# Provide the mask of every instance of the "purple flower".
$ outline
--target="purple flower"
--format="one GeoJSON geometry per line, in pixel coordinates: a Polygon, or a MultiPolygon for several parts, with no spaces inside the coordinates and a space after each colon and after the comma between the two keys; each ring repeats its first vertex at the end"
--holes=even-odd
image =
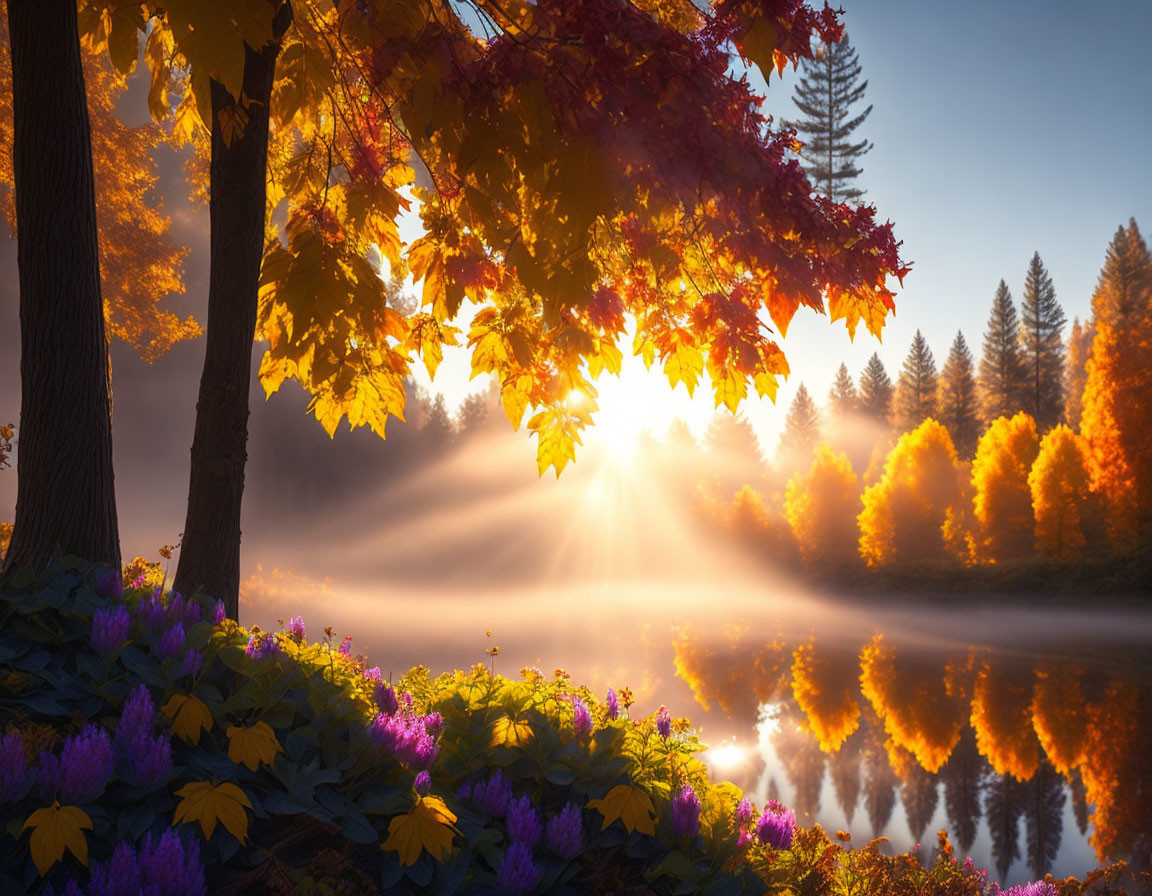
{"type": "Polygon", "coordinates": [[[117,751],[127,766],[126,778],[145,790],[150,790],[166,780],[172,768],[172,753],[170,740],[162,735],[154,736],[155,708],[146,685],[140,684],[129,696],[116,729],[115,742],[117,751]]]}
{"type": "Polygon", "coordinates": [[[698,796],[692,787],[686,785],[677,793],[672,802],[673,820],[673,827],[678,835],[692,837],[699,833],[700,823],[699,819],[701,806],[698,796]]]}
{"type": "Polygon", "coordinates": [[[414,788],[417,793],[422,796],[427,794],[430,790],[431,784],[431,779],[430,774],[426,769],[417,774],[414,783],[414,788]]]}
{"type": "Polygon", "coordinates": [[[796,824],[795,813],[791,810],[787,809],[776,800],[769,800],[757,824],[756,835],[762,844],[770,845],[775,849],[787,849],[791,844],[796,824]]]}
{"type": "Polygon", "coordinates": [[[1059,891],[1057,887],[1052,884],[1042,881],[1037,881],[1029,883],[1017,885],[1005,890],[1001,890],[1001,896],[1058,896],[1059,891]]]}
{"type": "Polygon", "coordinates": [[[388,684],[382,682],[377,684],[374,690],[375,700],[381,712],[387,715],[394,715],[398,709],[398,702],[394,689],[388,684]]]}
{"type": "Polygon", "coordinates": [[[380,668],[377,666],[364,670],[363,675],[368,681],[380,682],[382,678],[382,674],[380,668]]]}
{"type": "Polygon", "coordinates": [[[124,705],[116,730],[116,747],[125,751],[133,741],[152,733],[156,715],[156,709],[147,686],[141,683],[131,692],[124,705]]]}
{"type": "Polygon", "coordinates": [[[295,616],[288,621],[287,632],[289,636],[299,643],[305,642],[306,636],[306,631],[305,624],[301,616],[295,616]]]}
{"type": "Polygon", "coordinates": [[[342,641],[337,651],[342,655],[347,656],[351,656],[351,650],[352,640],[351,636],[347,636],[342,641]]]}
{"type": "Polygon", "coordinates": [[[609,688],[607,694],[606,702],[607,716],[610,720],[616,720],[619,715],[619,705],[617,695],[613,689],[609,688]]]}
{"type": "Polygon", "coordinates": [[[105,597],[118,600],[122,598],[123,590],[122,576],[118,571],[108,567],[103,567],[96,575],[93,582],[93,586],[97,593],[105,597]]]}
{"type": "Polygon", "coordinates": [[[199,622],[201,618],[201,609],[199,603],[193,599],[186,599],[176,592],[172,592],[169,596],[169,600],[166,613],[167,620],[171,623],[179,622],[187,628],[199,622]]]}
{"type": "Polygon", "coordinates": [[[262,659],[276,655],[280,653],[280,647],[275,637],[271,634],[260,632],[252,632],[245,652],[246,656],[255,659],[262,659]]]}
{"type": "Polygon", "coordinates": [[[497,887],[500,892],[514,896],[532,889],[539,880],[539,872],[533,862],[530,849],[519,841],[514,841],[509,846],[497,871],[497,887]]]}
{"type": "Polygon", "coordinates": [[[40,784],[42,793],[47,800],[54,795],[62,802],[68,804],[88,803],[100,796],[112,775],[114,760],[114,753],[109,735],[97,725],[89,724],[80,733],[66,740],[59,758],[45,751],[40,753],[40,784]]]}
{"type": "Polygon", "coordinates": [[[671,731],[671,718],[666,706],[662,705],[658,710],[656,724],[659,735],[666,741],[670,737],[671,731]]]}
{"type": "Polygon", "coordinates": [[[182,660],[179,672],[179,676],[184,676],[195,675],[201,668],[203,657],[199,652],[193,649],[188,649],[185,654],[182,660]]]}
{"type": "Polygon", "coordinates": [[[185,631],[182,623],[176,621],[163,635],[156,648],[156,655],[163,659],[176,656],[184,649],[185,631]]]}
{"type": "Polygon", "coordinates": [[[753,814],[753,807],[751,802],[747,797],[743,797],[738,803],[735,810],[734,819],[736,826],[741,828],[751,821],[753,814]]]}
{"type": "Polygon", "coordinates": [[[560,812],[549,820],[545,828],[546,843],[554,853],[567,860],[571,860],[583,851],[583,833],[581,811],[579,806],[570,803],[560,812]]]}
{"type": "Polygon", "coordinates": [[[207,893],[198,842],[194,839],[186,842],[172,830],[168,830],[155,843],[151,834],[147,835],[139,854],[126,842],[118,843],[108,865],[93,863],[91,873],[88,896],[124,896],[128,894],[147,894],[151,896],[203,896],[207,893]]]}
{"type": "Polygon", "coordinates": [[[522,794],[518,799],[513,800],[508,804],[505,822],[510,839],[525,844],[530,850],[537,843],[543,832],[543,828],[539,814],[526,794],[522,794]]]}
{"type": "Polygon", "coordinates": [[[413,699],[411,693],[405,692],[401,695],[400,699],[405,705],[406,709],[411,709],[413,703],[413,699]]]}
{"type": "Polygon", "coordinates": [[[466,781],[461,787],[456,794],[456,798],[460,800],[468,800],[472,799],[473,789],[472,784],[466,781]]]}
{"type": "MultiPolygon", "coordinates": [[[[75,879],[70,878],[67,882],[62,896],[84,896],[83,890],[75,879]]],[[[45,886],[42,892],[42,896],[56,896],[56,891],[49,882],[45,886]]]]}
{"type": "Polygon", "coordinates": [[[424,717],[423,722],[425,729],[429,736],[437,738],[443,729],[443,721],[440,712],[434,712],[424,717]]]}
{"type": "Polygon", "coordinates": [[[213,625],[219,625],[226,619],[226,609],[223,601],[217,600],[214,605],[210,619],[213,625]]]}
{"type": "Polygon", "coordinates": [[[586,740],[591,734],[593,726],[591,715],[585,703],[578,696],[573,696],[571,700],[574,714],[574,731],[575,737],[579,740],[586,740]]]}
{"type": "Polygon", "coordinates": [[[140,874],[136,853],[131,844],[121,841],[115,848],[111,858],[107,865],[94,863],[91,868],[91,874],[89,888],[89,896],[118,896],[118,894],[139,893],[141,889],[140,874]]]}
{"type": "Polygon", "coordinates": [[[99,653],[107,653],[120,647],[127,641],[131,622],[131,618],[127,610],[122,605],[114,608],[99,609],[94,613],[92,627],[92,645],[99,653]]]}
{"type": "Polygon", "coordinates": [[[27,789],[23,786],[27,775],[28,768],[23,738],[19,730],[14,729],[0,740],[0,803],[20,798],[24,794],[19,791],[27,789]]]}
{"type": "Polygon", "coordinates": [[[143,588],[146,582],[146,572],[141,572],[128,586],[129,589],[138,589],[143,588]]]}
{"type": "Polygon", "coordinates": [[[141,599],[137,607],[137,615],[148,631],[154,632],[158,631],[164,626],[166,619],[166,610],[161,599],[159,586],[147,596],[141,599]]]}
{"type": "Polygon", "coordinates": [[[473,785],[471,797],[474,803],[494,817],[500,817],[506,814],[511,797],[511,786],[501,771],[497,770],[494,774],[485,781],[477,782],[473,785]]]}
{"type": "Polygon", "coordinates": [[[439,747],[435,738],[426,729],[424,719],[408,713],[393,715],[379,713],[369,726],[368,731],[370,737],[384,748],[394,754],[399,761],[413,769],[425,769],[431,766],[439,752],[439,747]]]}

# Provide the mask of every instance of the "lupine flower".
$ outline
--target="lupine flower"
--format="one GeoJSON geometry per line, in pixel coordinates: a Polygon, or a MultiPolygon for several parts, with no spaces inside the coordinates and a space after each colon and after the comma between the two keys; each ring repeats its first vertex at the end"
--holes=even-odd
{"type": "MultiPolygon", "coordinates": [[[[63,896],[84,896],[84,892],[78,883],[75,879],[69,879],[66,884],[63,892],[63,896]]],[[[49,882],[45,886],[42,892],[43,896],[56,896],[56,891],[49,882]]]]}
{"type": "Polygon", "coordinates": [[[757,837],[762,844],[770,845],[775,849],[787,849],[791,844],[795,828],[796,821],[794,812],[786,808],[776,800],[769,800],[758,822],[756,831],[757,837]]]}
{"type": "Polygon", "coordinates": [[[407,692],[405,692],[401,695],[400,699],[405,705],[407,709],[411,708],[413,704],[413,698],[411,694],[407,692]]]}
{"type": "Polygon", "coordinates": [[[166,610],[161,599],[159,586],[140,601],[137,607],[137,616],[143,623],[146,629],[152,632],[158,631],[164,626],[166,619],[166,610]]]}
{"type": "Polygon", "coordinates": [[[136,589],[143,588],[146,583],[146,572],[142,572],[127,586],[131,589],[136,589]]]}
{"type": "Polygon", "coordinates": [[[518,841],[514,841],[509,846],[497,872],[497,887],[500,892],[514,896],[532,889],[539,879],[539,872],[533,862],[530,849],[518,841]]]}
{"type": "Polygon", "coordinates": [[[742,848],[752,842],[753,839],[751,834],[746,830],[742,828],[739,831],[736,847],[738,848],[742,848]]]}
{"type": "Polygon", "coordinates": [[[430,790],[431,784],[431,779],[430,774],[426,769],[417,774],[414,783],[414,788],[417,793],[422,796],[427,794],[430,790]]]}
{"type": "Polygon", "coordinates": [[[199,622],[201,618],[201,609],[198,602],[193,599],[186,599],[177,592],[172,592],[169,596],[169,600],[166,613],[167,620],[171,623],[181,623],[187,628],[199,622]]]}
{"type": "Polygon", "coordinates": [[[543,833],[543,827],[539,813],[533,805],[527,794],[522,794],[519,798],[509,802],[506,815],[506,827],[511,840],[523,843],[530,849],[538,842],[543,833]]]}
{"type": "Polygon", "coordinates": [[[120,647],[127,641],[131,622],[131,618],[125,607],[121,605],[114,608],[100,609],[96,610],[93,617],[92,630],[92,645],[99,653],[107,653],[120,647]]]}
{"type": "Polygon", "coordinates": [[[1005,890],[1002,890],[1000,896],[1058,896],[1059,892],[1058,888],[1052,884],[1042,881],[1037,881],[1029,883],[1017,885],[1005,890]]]}
{"type": "Polygon", "coordinates": [[[586,740],[591,734],[593,726],[591,715],[585,703],[578,696],[572,696],[572,702],[574,717],[574,731],[575,737],[579,740],[586,740]]]}
{"type": "Polygon", "coordinates": [[[468,800],[472,799],[473,789],[471,782],[465,782],[461,787],[456,794],[456,798],[460,800],[468,800]]]}
{"type": "Polygon", "coordinates": [[[190,648],[186,651],[181,663],[180,669],[178,674],[181,676],[195,675],[201,668],[203,657],[198,651],[190,648]]]}
{"type": "Polygon", "coordinates": [[[440,713],[436,711],[424,717],[423,722],[426,732],[433,737],[438,737],[443,729],[443,721],[440,713]]]}
{"type": "Polygon", "coordinates": [[[0,740],[0,803],[19,798],[23,795],[21,791],[27,775],[28,768],[22,735],[19,730],[12,730],[0,740]]]}
{"type": "Polygon", "coordinates": [[[617,720],[619,713],[619,704],[617,696],[613,689],[609,688],[607,694],[606,702],[607,716],[610,720],[617,720]]]}
{"type": "Polygon", "coordinates": [[[92,864],[89,888],[89,896],[118,896],[118,894],[138,894],[141,890],[140,871],[136,853],[131,844],[123,841],[117,844],[107,865],[96,863],[92,864]]]}
{"type": "Polygon", "coordinates": [[[156,648],[156,655],[164,659],[176,656],[184,649],[185,631],[182,623],[176,621],[163,635],[156,648]]]}
{"type": "Polygon", "coordinates": [[[351,656],[351,650],[352,640],[351,636],[347,636],[342,641],[337,651],[342,655],[347,656],[351,656]]]}
{"type": "Polygon", "coordinates": [[[394,715],[398,709],[398,702],[394,689],[388,684],[381,682],[376,685],[374,692],[375,700],[381,712],[387,715],[394,715]]]}
{"type": "Polygon", "coordinates": [[[116,729],[115,742],[116,749],[120,756],[126,760],[128,778],[144,789],[151,789],[166,779],[172,767],[172,755],[170,739],[162,735],[153,736],[156,711],[147,687],[141,683],[130,695],[126,702],[116,729]]]}
{"type": "Polygon", "coordinates": [[[122,598],[123,590],[123,583],[122,576],[118,571],[105,566],[96,575],[93,582],[94,590],[102,596],[118,600],[122,598]]]}
{"type": "Polygon", "coordinates": [[[88,896],[122,896],[141,893],[150,896],[203,896],[207,893],[198,842],[194,839],[185,842],[174,830],[168,830],[154,844],[152,834],[148,835],[138,855],[129,843],[122,842],[117,845],[108,864],[93,863],[88,896]]]}
{"type": "Polygon", "coordinates": [[[91,802],[102,793],[112,774],[114,762],[114,755],[111,740],[106,732],[96,724],[90,724],[79,733],[66,741],[59,758],[46,751],[40,753],[40,784],[42,793],[46,799],[56,795],[63,803],[76,804],[91,802]]]}
{"type": "Polygon", "coordinates": [[[426,769],[433,763],[439,751],[439,747],[434,736],[427,731],[423,719],[408,713],[393,715],[379,713],[369,727],[369,735],[380,745],[391,752],[403,763],[412,769],[426,769]]]}
{"type": "Polygon", "coordinates": [[[118,749],[127,750],[133,741],[152,733],[156,714],[156,710],[147,685],[141,683],[129,695],[122,710],[116,731],[116,745],[118,749]]]}
{"type": "Polygon", "coordinates": [[[658,711],[656,724],[659,735],[666,741],[670,737],[671,731],[671,718],[666,706],[662,705],[658,711]]]}
{"type": "Polygon", "coordinates": [[[677,793],[672,802],[673,818],[673,827],[678,835],[693,837],[699,832],[700,824],[699,820],[701,805],[695,790],[690,786],[686,785],[677,793]]]}
{"type": "Polygon", "coordinates": [[[245,652],[246,656],[256,659],[263,659],[280,653],[280,647],[275,637],[271,634],[260,632],[252,632],[245,652]]]}
{"type": "Polygon", "coordinates": [[[747,797],[743,797],[737,804],[734,816],[734,820],[737,827],[743,827],[752,819],[753,813],[753,807],[751,802],[747,797]]]}
{"type": "Polygon", "coordinates": [[[210,619],[213,625],[219,625],[226,619],[226,609],[223,601],[217,600],[214,604],[210,619]]]}
{"type": "Polygon", "coordinates": [[[380,668],[377,666],[364,670],[363,675],[367,680],[377,682],[381,681],[382,675],[380,668]]]}
{"type": "Polygon", "coordinates": [[[471,796],[474,803],[494,817],[500,817],[506,814],[511,797],[511,786],[501,771],[497,770],[487,781],[477,782],[473,785],[471,796]]]}
{"type": "Polygon", "coordinates": [[[301,616],[295,616],[290,619],[287,625],[287,634],[294,640],[299,643],[305,642],[306,636],[306,631],[305,624],[301,616]]]}
{"type": "Polygon", "coordinates": [[[583,832],[580,806],[571,803],[548,821],[545,830],[546,841],[549,848],[556,854],[567,860],[573,859],[583,851],[583,832]]]}

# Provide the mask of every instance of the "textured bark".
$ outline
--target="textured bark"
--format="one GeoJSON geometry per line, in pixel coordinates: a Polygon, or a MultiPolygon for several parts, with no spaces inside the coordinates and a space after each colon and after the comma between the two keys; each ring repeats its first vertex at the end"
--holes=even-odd
{"type": "MultiPolygon", "coordinates": [[[[174,589],[182,594],[203,593],[223,600],[229,617],[237,618],[240,570],[241,510],[245,469],[251,359],[257,313],[258,284],[264,236],[269,101],[279,47],[279,38],[257,52],[247,47],[243,89],[250,117],[242,134],[226,146],[220,126],[220,111],[233,105],[232,96],[216,81],[211,82],[213,112],[210,175],[210,261],[209,300],[205,361],[200,384],[191,460],[188,507],[174,589]]],[[[290,5],[285,3],[276,17],[276,35],[283,35],[291,18],[290,5]]]]}
{"type": "Polygon", "coordinates": [[[76,0],[8,0],[8,14],[12,56],[14,121],[14,169],[20,295],[22,404],[19,430],[18,488],[14,530],[2,573],[4,581],[23,568],[40,569],[57,552],[120,567],[114,486],[107,351],[101,293],[89,121],[78,34],[76,0]]]}

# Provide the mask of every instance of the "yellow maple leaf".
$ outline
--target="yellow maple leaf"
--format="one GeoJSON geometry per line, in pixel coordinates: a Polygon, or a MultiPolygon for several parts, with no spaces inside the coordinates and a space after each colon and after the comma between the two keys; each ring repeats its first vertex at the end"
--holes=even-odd
{"type": "Polygon", "coordinates": [[[629,832],[637,830],[645,834],[654,835],[654,809],[650,797],[644,789],[631,784],[623,784],[613,787],[603,799],[593,799],[586,804],[586,808],[598,809],[604,817],[602,831],[617,819],[622,821],[629,832]]]}
{"type": "Polygon", "coordinates": [[[255,771],[261,762],[271,765],[281,747],[271,727],[261,720],[248,727],[237,726],[229,726],[226,733],[229,739],[228,758],[255,771]]]}
{"type": "Polygon", "coordinates": [[[245,842],[248,824],[245,808],[253,808],[244,791],[235,785],[227,782],[215,785],[208,781],[190,782],[175,793],[182,800],[176,807],[172,825],[182,822],[199,822],[206,840],[210,838],[218,821],[239,841],[245,842]]]}
{"type": "Polygon", "coordinates": [[[522,746],[530,742],[534,736],[530,723],[525,719],[514,720],[507,715],[498,717],[493,727],[491,745],[522,746]]]}
{"type": "Polygon", "coordinates": [[[83,830],[92,830],[92,822],[85,812],[74,806],[61,806],[55,801],[52,806],[33,812],[24,823],[23,830],[32,829],[30,840],[30,853],[42,878],[57,861],[61,860],[67,848],[86,868],[88,864],[88,848],[83,830]]]}
{"type": "Polygon", "coordinates": [[[410,813],[394,817],[389,824],[389,836],[380,848],[385,851],[396,850],[403,865],[413,865],[418,859],[422,851],[427,850],[437,861],[442,861],[445,855],[451,851],[453,836],[457,831],[453,824],[457,818],[439,797],[428,795],[422,797],[410,813]]]}
{"type": "Polygon", "coordinates": [[[163,708],[163,712],[172,722],[172,732],[190,744],[197,745],[202,731],[212,730],[213,722],[212,716],[207,706],[195,695],[183,695],[177,694],[172,696],[163,708]]]}

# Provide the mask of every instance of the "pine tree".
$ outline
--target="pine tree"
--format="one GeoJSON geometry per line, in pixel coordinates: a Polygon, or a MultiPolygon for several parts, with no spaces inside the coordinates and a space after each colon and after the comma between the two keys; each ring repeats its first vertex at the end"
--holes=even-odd
{"type": "Polygon", "coordinates": [[[894,390],[892,383],[877,353],[873,353],[860,377],[859,396],[859,407],[861,411],[878,421],[885,424],[889,421],[894,390]]]}
{"type": "Polygon", "coordinates": [[[983,355],[979,368],[979,386],[982,416],[986,424],[1000,417],[1011,417],[1021,409],[1026,385],[1026,374],[1020,352],[1019,323],[1010,292],[1005,282],[1001,280],[996,291],[983,343],[983,355]]]}
{"type": "Polygon", "coordinates": [[[809,458],[820,436],[820,420],[817,408],[804,384],[800,383],[785,420],[785,427],[780,444],[781,453],[797,458],[809,458]]]}
{"type": "Polygon", "coordinates": [[[828,408],[831,415],[838,417],[844,417],[856,410],[859,402],[856,387],[845,363],[841,362],[828,396],[828,408]]]}
{"type": "Polygon", "coordinates": [[[1095,327],[1094,321],[1090,318],[1082,326],[1078,318],[1074,318],[1069,337],[1064,377],[1064,420],[1073,431],[1079,430],[1081,420],[1083,396],[1087,377],[1087,363],[1091,356],[1095,327]]]}
{"type": "Polygon", "coordinates": [[[894,414],[896,426],[899,431],[908,431],[917,427],[927,418],[936,416],[937,406],[938,375],[933,355],[920,331],[917,330],[897,382],[894,414]]]}
{"type": "Polygon", "coordinates": [[[1020,336],[1023,360],[1027,377],[1027,396],[1023,407],[1035,420],[1039,430],[1042,434],[1060,421],[1063,409],[1063,367],[1065,351],[1061,333],[1066,320],[1058,302],[1052,280],[1037,252],[1032,257],[1026,276],[1022,299],[1020,336]]]}
{"type": "Polygon", "coordinates": [[[863,98],[868,82],[859,82],[861,67],[846,33],[839,42],[819,48],[812,59],[805,59],[793,102],[805,117],[794,121],[786,121],[785,125],[796,130],[804,145],[799,153],[809,177],[818,191],[838,202],[860,200],[864,191],[852,185],[861,171],[855,161],[873,147],[869,141],[850,142],[851,135],[873,110],[871,104],[858,115],[850,118],[850,108],[863,98]]]}
{"type": "Polygon", "coordinates": [[[1094,489],[1102,493],[1107,506],[1109,530],[1115,549],[1126,550],[1145,527],[1152,527],[1152,444],[1148,436],[1148,422],[1152,417],[1152,388],[1147,371],[1152,363],[1152,257],[1134,219],[1127,228],[1120,227],[1112,240],[1092,301],[1096,330],[1083,400],[1081,433],[1088,441],[1094,489]]]}
{"type": "Polygon", "coordinates": [[[958,332],[952,346],[940,378],[939,411],[941,421],[949,430],[958,453],[963,458],[970,457],[975,448],[980,432],[979,415],[973,359],[962,332],[958,332]]]}

